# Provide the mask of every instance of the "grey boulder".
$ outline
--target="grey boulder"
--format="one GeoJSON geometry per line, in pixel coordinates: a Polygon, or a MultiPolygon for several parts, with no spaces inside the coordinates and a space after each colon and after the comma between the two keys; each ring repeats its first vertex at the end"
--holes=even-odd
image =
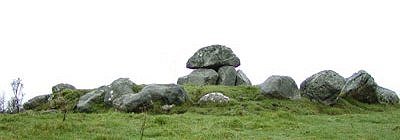
{"type": "Polygon", "coordinates": [[[340,75],[337,73],[331,70],[326,70],[315,74],[303,81],[300,86],[300,89],[302,96],[306,97],[313,101],[316,101],[322,103],[326,105],[332,105],[337,103],[337,99],[340,92],[345,83],[345,78],[340,75]]]}
{"type": "Polygon", "coordinates": [[[137,93],[129,93],[131,94],[126,94],[121,96],[113,101],[113,104],[115,108],[121,111],[126,112],[142,112],[151,107],[153,103],[152,103],[150,95],[143,94],[137,93]]]}
{"type": "Polygon", "coordinates": [[[76,90],[74,89],[77,89],[73,86],[69,84],[61,83],[59,84],[58,84],[52,87],[52,93],[57,93],[62,91],[66,89],[76,90]]]}
{"type": "Polygon", "coordinates": [[[105,93],[109,90],[109,87],[105,86],[103,86],[101,87],[96,89],[91,91],[92,92],[87,93],[79,98],[79,100],[76,106],[78,112],[84,112],[88,113],[96,111],[94,107],[97,104],[103,104],[104,97],[105,93]]]}
{"type": "Polygon", "coordinates": [[[399,98],[395,92],[391,90],[378,86],[376,90],[378,99],[378,102],[381,104],[395,104],[399,103],[399,98]]]}
{"type": "Polygon", "coordinates": [[[354,73],[351,77],[347,78],[347,80],[344,86],[341,91],[340,96],[341,97],[350,97],[364,103],[378,103],[378,99],[376,91],[377,85],[372,76],[365,71],[361,70],[356,73],[354,73]]]}
{"type": "Polygon", "coordinates": [[[297,85],[294,80],[290,77],[286,76],[282,76],[275,75],[271,76],[261,84],[259,86],[261,90],[261,94],[268,97],[272,97],[282,99],[292,99],[292,100],[301,98],[300,97],[300,93],[298,89],[297,85]]]}
{"type": "Polygon", "coordinates": [[[104,89],[105,91],[104,99],[104,103],[107,105],[111,105],[113,101],[114,100],[119,97],[123,95],[128,94],[134,93],[133,88],[136,84],[127,78],[120,78],[118,79],[113,81],[108,87],[109,87],[108,89],[104,89]]]}
{"type": "Polygon", "coordinates": [[[224,67],[220,67],[218,71],[219,78],[218,81],[218,85],[233,86],[235,86],[237,74],[235,68],[236,67],[230,66],[222,66],[224,67]]]}
{"type": "Polygon", "coordinates": [[[199,69],[195,70],[188,75],[183,77],[180,77],[177,82],[177,84],[182,85],[188,84],[189,85],[216,85],[217,83],[218,78],[218,74],[215,70],[211,69],[199,69]]]}
{"type": "Polygon", "coordinates": [[[198,103],[202,104],[207,103],[228,103],[230,99],[230,98],[226,96],[221,93],[209,93],[203,96],[199,99],[198,103]]]}
{"type": "Polygon", "coordinates": [[[165,105],[179,105],[189,100],[189,98],[186,92],[183,88],[178,85],[172,84],[152,84],[143,88],[139,93],[133,94],[134,93],[124,95],[120,97],[113,101],[114,106],[118,109],[122,111],[129,112],[140,112],[148,108],[149,108],[153,107],[153,103],[156,102],[160,102],[162,106],[165,105]]]}
{"type": "Polygon", "coordinates": [[[49,94],[45,95],[40,95],[33,98],[29,100],[25,103],[23,104],[23,108],[27,110],[35,109],[36,108],[44,104],[48,103],[50,96],[49,94]]]}
{"type": "Polygon", "coordinates": [[[236,81],[235,85],[238,86],[242,86],[240,85],[247,86],[251,86],[252,84],[248,77],[246,76],[242,70],[238,70],[237,73],[236,81]]]}
{"type": "Polygon", "coordinates": [[[235,55],[231,49],[225,46],[221,45],[212,45],[200,49],[187,61],[186,66],[188,68],[192,69],[205,68],[218,70],[219,67],[226,66],[232,66],[236,67],[240,65],[240,59],[235,55]]]}
{"type": "Polygon", "coordinates": [[[184,89],[181,86],[173,84],[152,84],[143,88],[141,92],[138,93],[141,94],[150,95],[152,101],[162,101],[160,102],[164,105],[166,104],[170,105],[173,104],[177,105],[181,104],[185,102],[189,99],[188,96],[188,95],[184,89]]]}

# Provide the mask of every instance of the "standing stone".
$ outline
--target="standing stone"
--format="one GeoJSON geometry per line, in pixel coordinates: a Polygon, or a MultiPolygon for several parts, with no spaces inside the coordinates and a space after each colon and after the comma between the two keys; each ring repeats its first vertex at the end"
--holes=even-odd
{"type": "Polygon", "coordinates": [[[236,67],[240,65],[240,59],[235,55],[231,49],[222,45],[212,45],[200,49],[187,61],[186,66],[188,68],[193,69],[204,68],[218,70],[218,68],[222,67],[223,66],[232,66],[236,67]]]}
{"type": "Polygon", "coordinates": [[[106,104],[107,105],[111,105],[114,99],[115,99],[125,94],[127,94],[134,93],[133,88],[136,84],[127,78],[119,78],[111,83],[108,87],[109,87],[108,89],[104,88],[105,92],[106,93],[104,97],[104,101],[106,104]]]}
{"type": "Polygon", "coordinates": [[[378,102],[381,104],[398,104],[399,102],[399,98],[395,92],[391,90],[378,86],[376,90],[378,99],[378,102]]]}
{"type": "Polygon", "coordinates": [[[301,83],[300,88],[302,96],[309,98],[310,100],[320,102],[326,105],[332,105],[337,103],[337,98],[341,90],[345,83],[345,78],[344,78],[337,73],[331,70],[325,70],[311,76],[301,83]]]}
{"type": "Polygon", "coordinates": [[[188,75],[187,76],[181,77],[178,79],[177,84],[182,85],[188,84],[191,85],[216,85],[217,83],[218,78],[218,74],[215,70],[211,69],[199,69],[195,70],[188,75]]]}
{"type": "Polygon", "coordinates": [[[218,73],[219,77],[218,81],[218,85],[235,86],[236,79],[237,75],[236,72],[235,67],[231,66],[224,66],[220,68],[219,67],[218,73]]]}
{"type": "Polygon", "coordinates": [[[238,70],[237,73],[236,81],[235,85],[238,86],[242,85],[247,86],[251,86],[252,84],[248,77],[246,76],[242,70],[238,70]]]}
{"type": "Polygon", "coordinates": [[[361,102],[368,103],[378,103],[378,99],[376,91],[377,85],[375,82],[373,77],[365,71],[361,70],[356,73],[355,73],[350,77],[347,80],[343,88],[342,88],[340,96],[343,97],[350,97],[355,99],[361,102]]]}
{"type": "Polygon", "coordinates": [[[74,89],[77,89],[73,86],[69,84],[61,83],[59,84],[58,84],[52,87],[52,93],[57,93],[62,91],[66,89],[76,90],[74,89]]]}
{"type": "Polygon", "coordinates": [[[290,77],[286,76],[280,76],[275,75],[271,76],[265,81],[261,84],[259,86],[261,89],[261,94],[268,97],[273,97],[283,99],[292,99],[292,100],[301,98],[300,97],[300,93],[298,89],[297,85],[294,80],[290,77]]]}

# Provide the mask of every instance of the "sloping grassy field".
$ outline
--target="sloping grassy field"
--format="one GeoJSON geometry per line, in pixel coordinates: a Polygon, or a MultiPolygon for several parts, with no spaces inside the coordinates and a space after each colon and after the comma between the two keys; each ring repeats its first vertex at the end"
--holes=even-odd
{"type": "Polygon", "coordinates": [[[63,113],[50,113],[31,111],[18,114],[0,114],[0,139],[102,139],[139,139],[142,123],[146,119],[143,139],[255,139],[386,139],[400,139],[400,105],[370,105],[351,100],[340,100],[336,106],[326,106],[303,99],[295,101],[271,99],[260,96],[257,87],[240,87],[206,86],[202,87],[190,86],[184,86],[190,95],[193,102],[176,107],[169,112],[165,112],[156,107],[146,113],[123,113],[110,110],[104,112],[88,114],[80,113],[69,113],[65,122],[62,121],[63,113]],[[195,102],[203,95],[210,92],[221,92],[230,97],[232,102],[222,105],[212,104],[200,105],[195,102]]]}

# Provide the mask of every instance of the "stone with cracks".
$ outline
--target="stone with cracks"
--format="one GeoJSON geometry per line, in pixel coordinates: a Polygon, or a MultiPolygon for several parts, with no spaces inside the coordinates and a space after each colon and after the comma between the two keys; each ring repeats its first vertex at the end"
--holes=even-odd
{"type": "Polygon", "coordinates": [[[378,99],[378,102],[381,104],[398,104],[399,102],[399,98],[395,92],[391,90],[378,86],[376,90],[378,99]]]}
{"type": "Polygon", "coordinates": [[[352,76],[348,78],[344,86],[341,91],[340,97],[350,97],[364,103],[378,103],[378,97],[376,91],[377,85],[372,76],[365,71],[361,70],[356,73],[355,72],[352,76]]]}
{"type": "Polygon", "coordinates": [[[326,70],[315,74],[308,78],[304,81],[301,83],[300,88],[302,96],[309,98],[310,100],[320,102],[326,105],[332,105],[337,103],[337,99],[340,92],[345,83],[345,78],[341,76],[337,73],[331,70],[326,70]]]}
{"type": "Polygon", "coordinates": [[[90,92],[85,94],[86,95],[81,96],[76,106],[79,113],[80,112],[85,112],[87,113],[96,111],[97,110],[93,107],[97,104],[103,104],[104,96],[105,95],[108,90],[109,92],[109,87],[105,86],[102,86],[90,92]]]}
{"type": "Polygon", "coordinates": [[[132,93],[123,95],[113,101],[114,106],[119,110],[126,112],[140,112],[152,107],[154,102],[160,102],[161,106],[168,105],[179,105],[189,100],[189,98],[186,92],[183,88],[178,85],[172,84],[152,84],[145,87],[138,93],[134,94],[132,93]]]}
{"type": "Polygon", "coordinates": [[[125,94],[127,94],[134,93],[133,88],[136,84],[127,78],[120,78],[116,80],[114,80],[108,87],[110,88],[106,89],[105,90],[104,103],[107,105],[111,105],[114,99],[115,99],[125,94]]]}
{"type": "Polygon", "coordinates": [[[240,59],[235,55],[231,49],[225,46],[221,45],[212,45],[200,49],[187,61],[186,66],[188,68],[193,69],[204,68],[218,70],[220,67],[225,66],[232,66],[236,67],[240,65],[240,59]]]}
{"type": "Polygon", "coordinates": [[[233,86],[235,86],[237,74],[235,68],[232,66],[224,66],[220,68],[219,67],[218,73],[219,77],[218,81],[218,85],[233,86]]]}
{"type": "Polygon", "coordinates": [[[242,70],[238,70],[237,73],[236,81],[235,85],[238,86],[242,86],[240,85],[247,86],[251,86],[252,84],[248,77],[246,76],[242,70]]]}

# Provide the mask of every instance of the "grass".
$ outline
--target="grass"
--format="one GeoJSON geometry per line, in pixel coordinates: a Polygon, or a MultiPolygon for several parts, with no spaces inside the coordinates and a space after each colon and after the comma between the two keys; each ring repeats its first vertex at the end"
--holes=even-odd
{"type": "MultiPolygon", "coordinates": [[[[270,139],[398,139],[400,135],[400,105],[381,105],[365,104],[350,99],[340,100],[336,106],[326,106],[303,99],[294,101],[265,98],[259,95],[258,89],[254,87],[241,87],[207,86],[200,87],[192,86],[184,86],[191,98],[192,102],[174,108],[169,112],[162,112],[156,108],[148,112],[144,135],[144,139],[270,139]],[[196,101],[203,95],[210,92],[221,92],[231,98],[231,102],[223,105],[213,104],[197,104],[196,101]]],[[[70,113],[66,121],[62,123],[62,113],[46,113],[33,111],[17,114],[0,114],[0,139],[96,139],[100,140],[113,139],[139,139],[141,126],[145,113],[124,113],[111,111],[90,114],[80,113],[70,113]]]]}

